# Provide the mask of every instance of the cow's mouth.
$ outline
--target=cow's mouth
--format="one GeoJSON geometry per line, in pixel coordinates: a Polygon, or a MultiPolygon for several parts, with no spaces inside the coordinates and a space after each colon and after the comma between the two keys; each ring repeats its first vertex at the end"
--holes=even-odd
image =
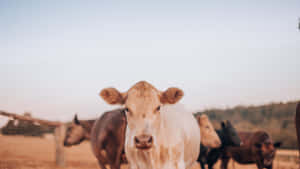
{"type": "Polygon", "coordinates": [[[272,164],[273,160],[274,159],[264,159],[264,166],[270,166],[272,164]]]}
{"type": "Polygon", "coordinates": [[[69,143],[65,141],[64,144],[65,147],[69,147],[73,144],[69,144],[69,143]]]}
{"type": "Polygon", "coordinates": [[[152,146],[153,145],[141,144],[136,144],[136,148],[142,150],[149,150],[152,146]]]}
{"type": "Polygon", "coordinates": [[[264,161],[263,161],[265,166],[270,166],[272,163],[274,158],[274,154],[269,154],[271,155],[265,156],[264,161]]]}

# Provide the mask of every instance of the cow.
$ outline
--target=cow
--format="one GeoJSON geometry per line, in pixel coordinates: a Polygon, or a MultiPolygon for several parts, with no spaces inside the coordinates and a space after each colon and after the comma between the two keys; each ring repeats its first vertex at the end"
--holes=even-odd
{"type": "Polygon", "coordinates": [[[239,146],[241,145],[241,141],[239,137],[238,133],[234,127],[229,120],[225,121],[222,121],[221,124],[221,129],[217,130],[216,131],[218,135],[221,140],[221,147],[217,148],[211,149],[208,147],[203,145],[201,141],[201,145],[200,152],[198,159],[196,160],[199,162],[202,169],[205,169],[205,164],[209,165],[208,166],[208,169],[212,169],[214,165],[221,156],[223,152],[224,149],[229,146],[239,146]]]}
{"type": "Polygon", "coordinates": [[[90,138],[90,133],[95,120],[78,120],[78,118],[76,114],[71,124],[67,127],[66,134],[64,140],[64,146],[70,146],[80,144],[82,141],[91,139],[90,138]]]}
{"type": "MultiPolygon", "coordinates": [[[[296,131],[298,143],[298,149],[300,154],[300,101],[297,106],[296,111],[295,121],[296,131]]],[[[299,167],[300,169],[300,165],[299,163],[299,167]]]]}
{"type": "Polygon", "coordinates": [[[224,150],[224,154],[221,158],[222,162],[221,163],[221,169],[227,169],[227,166],[230,159],[231,158],[235,161],[241,164],[256,164],[257,168],[260,169],[266,168],[267,169],[272,169],[273,167],[273,161],[275,157],[276,152],[276,148],[280,147],[281,146],[281,142],[275,142],[275,144],[267,132],[263,131],[257,131],[255,132],[239,132],[239,135],[243,143],[243,145],[239,147],[229,147],[224,150]]]}
{"type": "Polygon", "coordinates": [[[127,123],[126,131],[125,148],[126,156],[128,160],[130,169],[189,169],[195,162],[198,156],[200,147],[200,129],[192,113],[177,112],[179,111],[169,112],[164,110],[165,105],[170,104],[175,104],[185,95],[181,89],[173,87],[161,92],[149,83],[145,81],[140,81],[134,85],[127,91],[123,93],[114,88],[105,88],[100,92],[100,96],[109,104],[119,104],[124,106],[127,123]]]}
{"type": "Polygon", "coordinates": [[[221,146],[221,141],[212,124],[209,119],[207,115],[203,114],[199,115],[196,118],[198,122],[200,129],[201,140],[201,144],[206,146],[210,148],[217,148],[221,146]]]}
{"type": "Polygon", "coordinates": [[[105,165],[109,165],[111,169],[119,169],[122,162],[123,163],[127,163],[124,152],[125,132],[127,124],[126,121],[124,109],[117,109],[110,111],[106,112],[96,120],[93,126],[91,133],[91,144],[92,150],[98,161],[98,163],[101,169],[106,169],[105,165]]]}

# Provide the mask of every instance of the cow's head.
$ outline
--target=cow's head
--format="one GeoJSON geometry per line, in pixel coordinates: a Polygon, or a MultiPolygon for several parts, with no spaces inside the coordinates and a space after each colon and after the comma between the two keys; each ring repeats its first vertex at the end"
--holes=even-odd
{"type": "Polygon", "coordinates": [[[124,105],[127,120],[128,124],[127,128],[131,134],[133,138],[128,138],[130,142],[132,141],[136,148],[141,149],[147,149],[151,148],[156,138],[155,138],[160,126],[160,107],[165,104],[174,104],[178,102],[183,96],[183,91],[177,88],[168,88],[166,91],[162,92],[158,90],[150,84],[144,81],[142,81],[137,83],[126,92],[124,93],[119,92],[116,88],[108,88],[104,89],[100,92],[100,96],[109,104],[119,104],[124,105]]]}
{"type": "Polygon", "coordinates": [[[255,143],[255,147],[260,151],[263,158],[263,163],[265,167],[272,165],[273,160],[275,157],[276,152],[276,148],[279,148],[281,146],[281,142],[272,143],[274,142],[269,138],[260,143],[255,143]]]}
{"type": "Polygon", "coordinates": [[[200,127],[201,143],[205,146],[212,148],[217,148],[221,146],[221,142],[219,137],[214,128],[207,115],[203,114],[198,116],[197,115],[197,120],[200,127]]]}
{"type": "Polygon", "coordinates": [[[232,146],[239,146],[241,145],[241,141],[238,134],[236,130],[229,120],[221,122],[221,127],[224,134],[224,136],[225,140],[221,140],[226,144],[232,146]]]}
{"type": "Polygon", "coordinates": [[[64,146],[70,146],[74,145],[79,144],[83,141],[84,141],[86,137],[86,133],[81,123],[78,119],[77,115],[75,115],[71,125],[67,127],[66,133],[64,141],[64,146]]]}

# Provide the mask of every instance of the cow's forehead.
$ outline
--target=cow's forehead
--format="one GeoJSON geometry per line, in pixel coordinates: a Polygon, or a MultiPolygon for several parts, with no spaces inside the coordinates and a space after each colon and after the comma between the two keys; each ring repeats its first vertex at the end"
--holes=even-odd
{"type": "Polygon", "coordinates": [[[139,111],[143,110],[146,111],[150,111],[160,104],[160,102],[158,94],[155,92],[150,92],[146,94],[142,95],[138,92],[133,92],[129,94],[128,95],[125,105],[133,111],[139,111]]]}
{"type": "Polygon", "coordinates": [[[139,82],[130,89],[127,93],[127,98],[125,104],[128,107],[132,109],[139,110],[144,109],[145,111],[149,111],[145,109],[151,109],[156,106],[160,104],[160,100],[159,98],[160,92],[150,84],[146,82],[139,82]]]}

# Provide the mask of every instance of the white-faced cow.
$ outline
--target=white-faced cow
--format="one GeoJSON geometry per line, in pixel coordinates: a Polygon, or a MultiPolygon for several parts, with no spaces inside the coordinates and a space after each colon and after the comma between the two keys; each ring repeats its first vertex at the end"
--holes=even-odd
{"type": "Polygon", "coordinates": [[[108,104],[120,104],[125,106],[127,122],[125,145],[125,152],[131,169],[187,169],[191,167],[197,159],[200,147],[200,129],[195,118],[191,113],[173,112],[169,112],[163,111],[163,106],[167,104],[176,104],[183,96],[183,91],[177,88],[170,88],[163,92],[158,90],[150,84],[144,81],[142,81],[137,83],[126,92],[122,93],[114,88],[106,88],[101,91],[100,95],[108,104]]]}

